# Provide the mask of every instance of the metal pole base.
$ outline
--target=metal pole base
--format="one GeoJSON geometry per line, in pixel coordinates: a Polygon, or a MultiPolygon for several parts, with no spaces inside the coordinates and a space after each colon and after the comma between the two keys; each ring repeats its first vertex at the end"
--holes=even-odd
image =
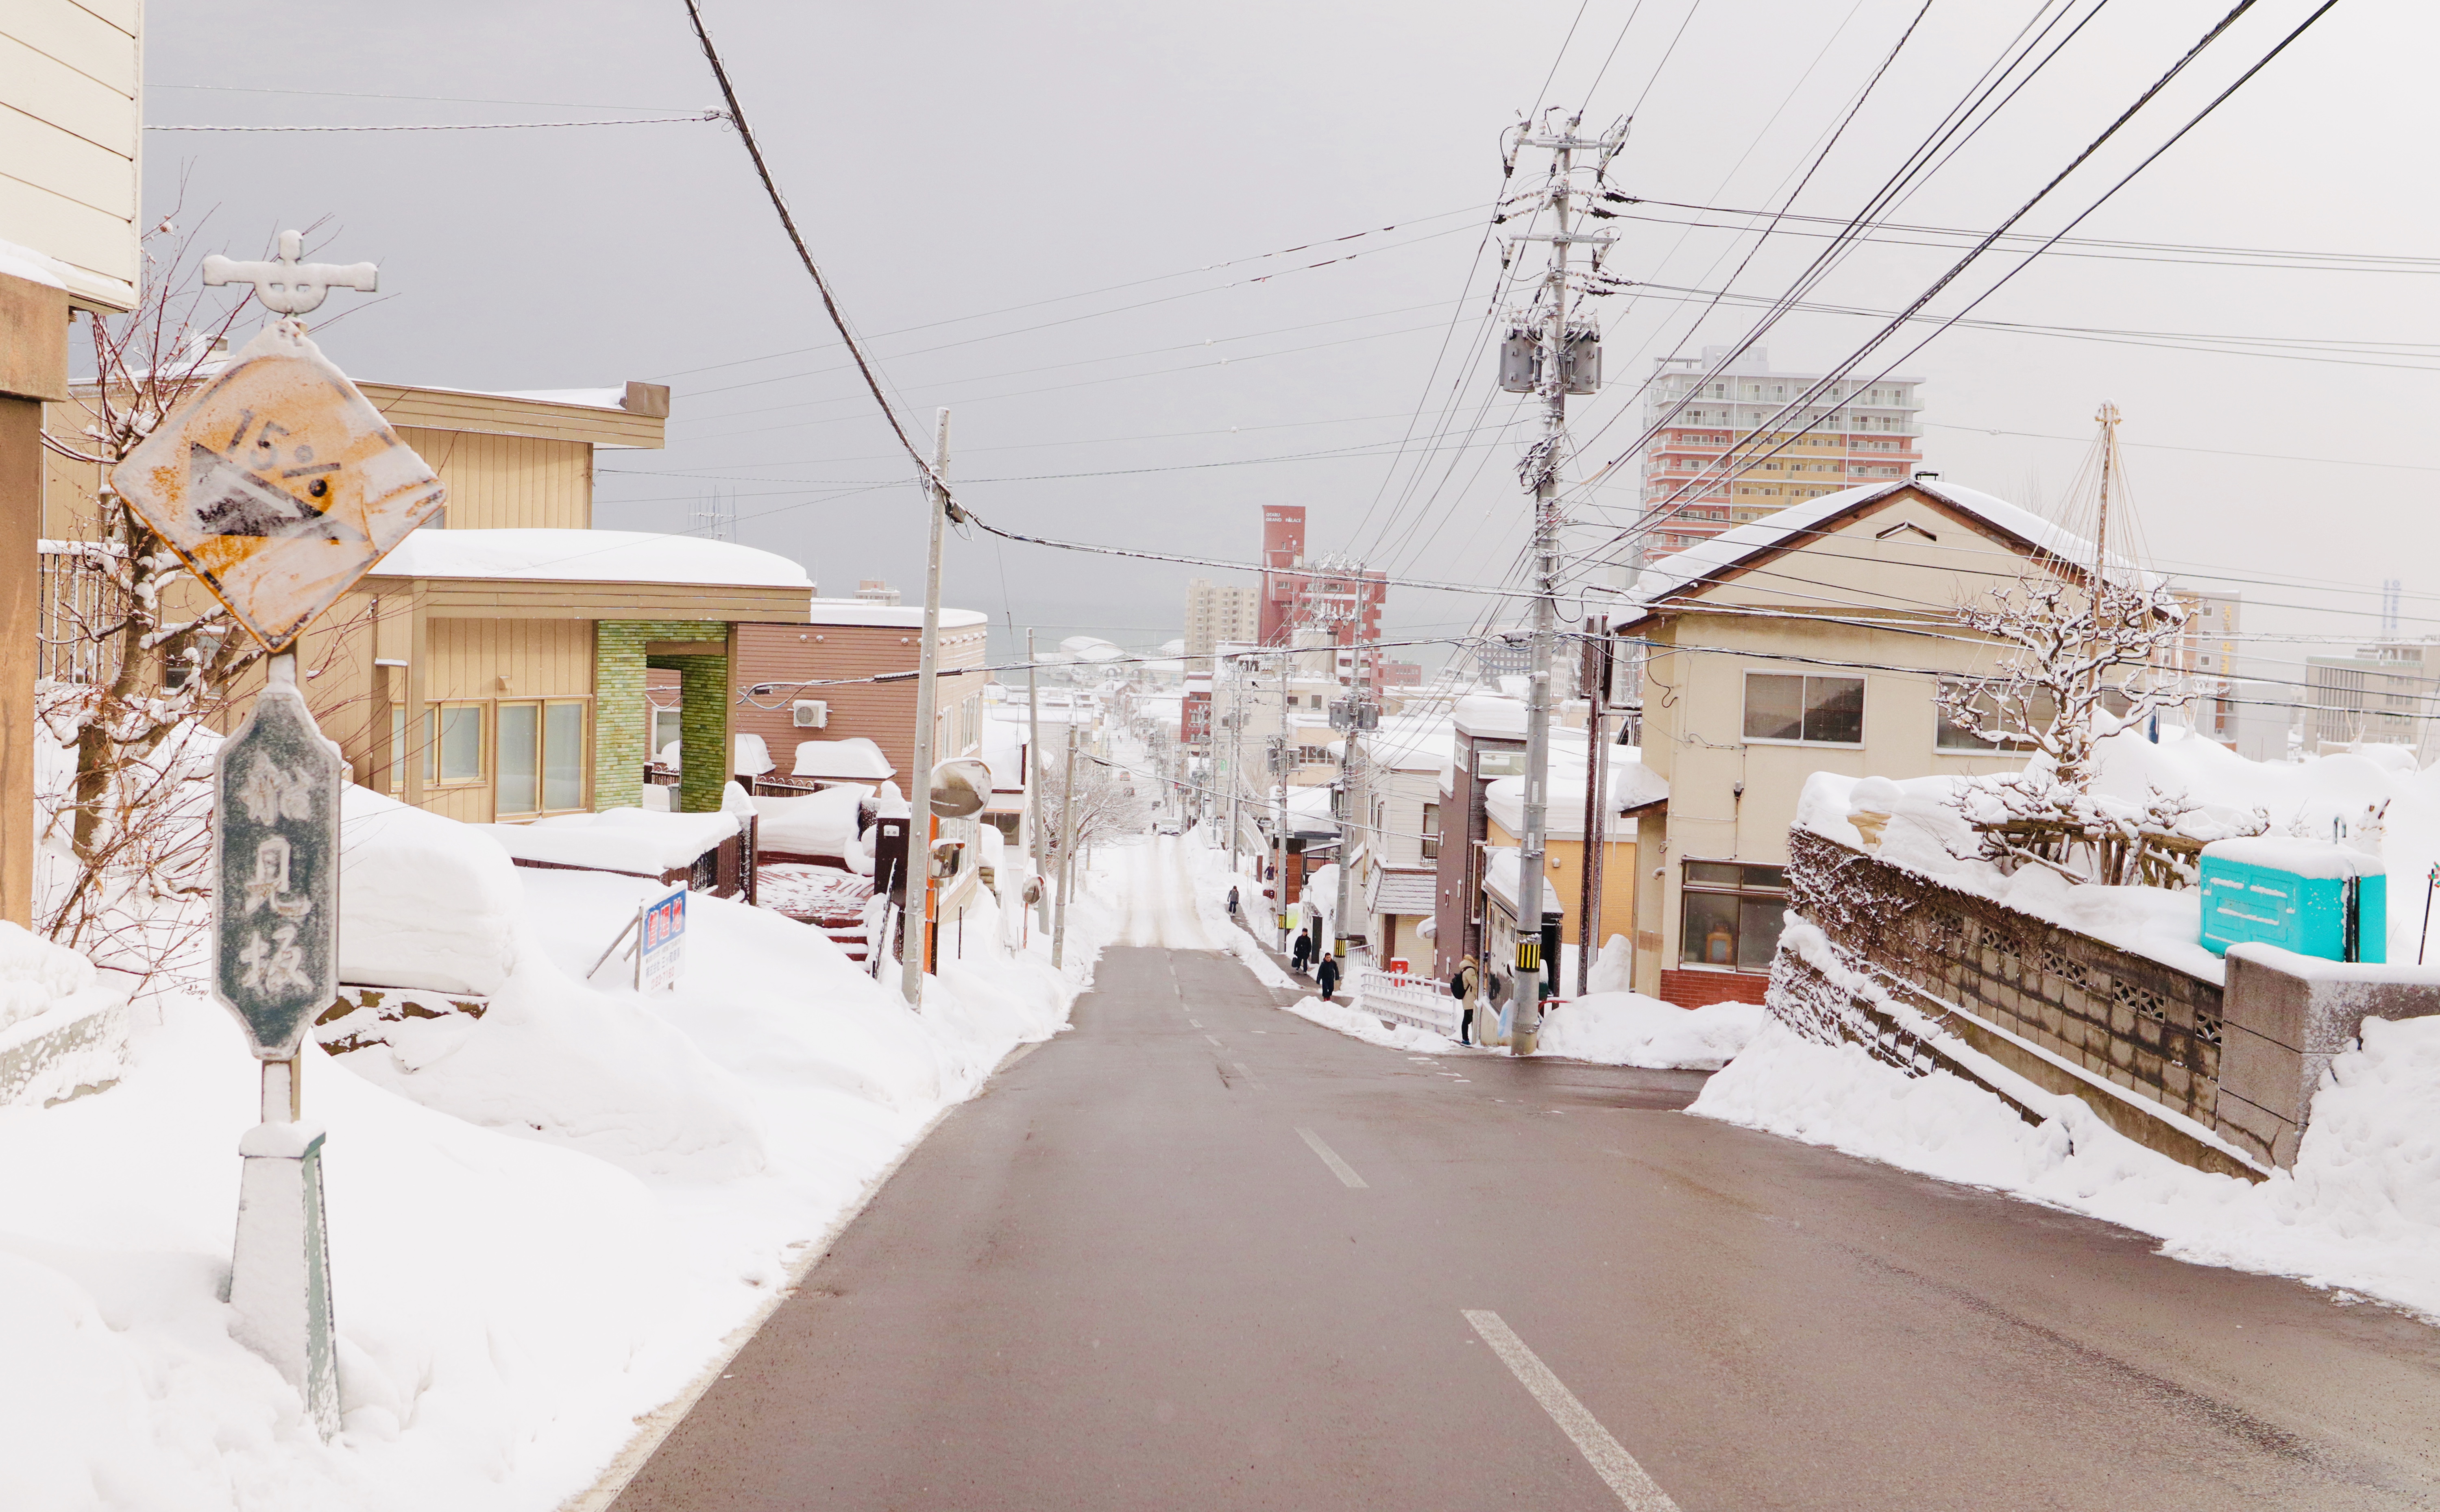
{"type": "Polygon", "coordinates": [[[340,1424],[333,1318],[319,1157],[325,1135],[319,1125],[280,1121],[259,1125],[241,1137],[243,1165],[229,1299],[236,1315],[231,1337],[271,1361],[300,1394],[308,1416],[326,1439],[337,1433],[340,1424]]]}

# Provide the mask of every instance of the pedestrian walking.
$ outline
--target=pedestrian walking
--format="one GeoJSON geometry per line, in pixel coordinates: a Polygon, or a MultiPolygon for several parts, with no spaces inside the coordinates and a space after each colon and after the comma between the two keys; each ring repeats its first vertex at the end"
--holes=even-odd
{"type": "Polygon", "coordinates": [[[1339,977],[1339,970],[1336,959],[1328,953],[1323,953],[1316,975],[1321,999],[1326,1003],[1332,1001],[1339,977]]]}
{"type": "Polygon", "coordinates": [[[1293,970],[1302,973],[1313,951],[1310,934],[1301,929],[1294,941],[1291,954],[1293,970]]]}
{"type": "Polygon", "coordinates": [[[1450,992],[1462,1004],[1459,1042],[1462,1045],[1474,1043],[1473,1028],[1480,981],[1480,968],[1472,955],[1465,955],[1448,983],[1450,992]]]}
{"type": "Polygon", "coordinates": [[[1228,914],[1232,921],[1237,919],[1240,908],[1240,895],[1238,888],[1232,885],[1229,892],[1227,902],[1228,914]]]}

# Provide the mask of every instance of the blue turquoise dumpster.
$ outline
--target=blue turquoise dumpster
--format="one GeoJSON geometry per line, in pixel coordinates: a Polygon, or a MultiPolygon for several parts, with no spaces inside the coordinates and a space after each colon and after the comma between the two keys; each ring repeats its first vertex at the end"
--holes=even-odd
{"type": "Polygon", "coordinates": [[[2249,942],[2268,943],[2300,954],[2336,961],[2380,963],[2385,962],[2386,878],[2381,858],[2334,842],[2289,837],[2257,837],[2212,842],[2200,853],[2201,943],[2216,954],[2224,954],[2230,945],[2249,942]]]}

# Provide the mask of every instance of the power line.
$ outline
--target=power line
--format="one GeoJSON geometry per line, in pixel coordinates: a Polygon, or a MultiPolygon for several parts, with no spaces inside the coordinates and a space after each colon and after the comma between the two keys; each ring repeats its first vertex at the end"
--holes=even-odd
{"type": "Polygon", "coordinates": [[[721,112],[711,111],[694,115],[660,117],[516,122],[380,124],[293,124],[272,125],[170,124],[147,123],[143,130],[157,132],[228,133],[322,133],[481,131],[578,128],[723,121],[728,118],[721,112]]]}

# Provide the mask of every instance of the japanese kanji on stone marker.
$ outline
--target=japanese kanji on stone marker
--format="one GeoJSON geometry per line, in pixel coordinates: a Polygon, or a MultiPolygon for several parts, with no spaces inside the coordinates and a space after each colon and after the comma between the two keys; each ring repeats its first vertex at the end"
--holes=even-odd
{"type": "Polygon", "coordinates": [[[294,645],[314,621],[445,499],[439,477],[308,338],[298,315],[317,307],[330,287],[374,288],[376,269],[299,262],[301,237],[283,232],[279,260],[251,264],[206,259],[206,283],[252,282],[262,304],[281,315],[112,472],[112,485],[268,651],[266,686],[214,762],[213,994],[236,1017],[263,1071],[261,1122],[242,1138],[242,1176],[230,1290],[235,1337],[272,1361],[299,1392],[307,1414],[326,1436],[339,1429],[335,1333],[320,1165],[324,1131],[301,1118],[297,1055],[305,1033],[336,995],[341,750],[318,730],[299,685],[294,645]]]}

